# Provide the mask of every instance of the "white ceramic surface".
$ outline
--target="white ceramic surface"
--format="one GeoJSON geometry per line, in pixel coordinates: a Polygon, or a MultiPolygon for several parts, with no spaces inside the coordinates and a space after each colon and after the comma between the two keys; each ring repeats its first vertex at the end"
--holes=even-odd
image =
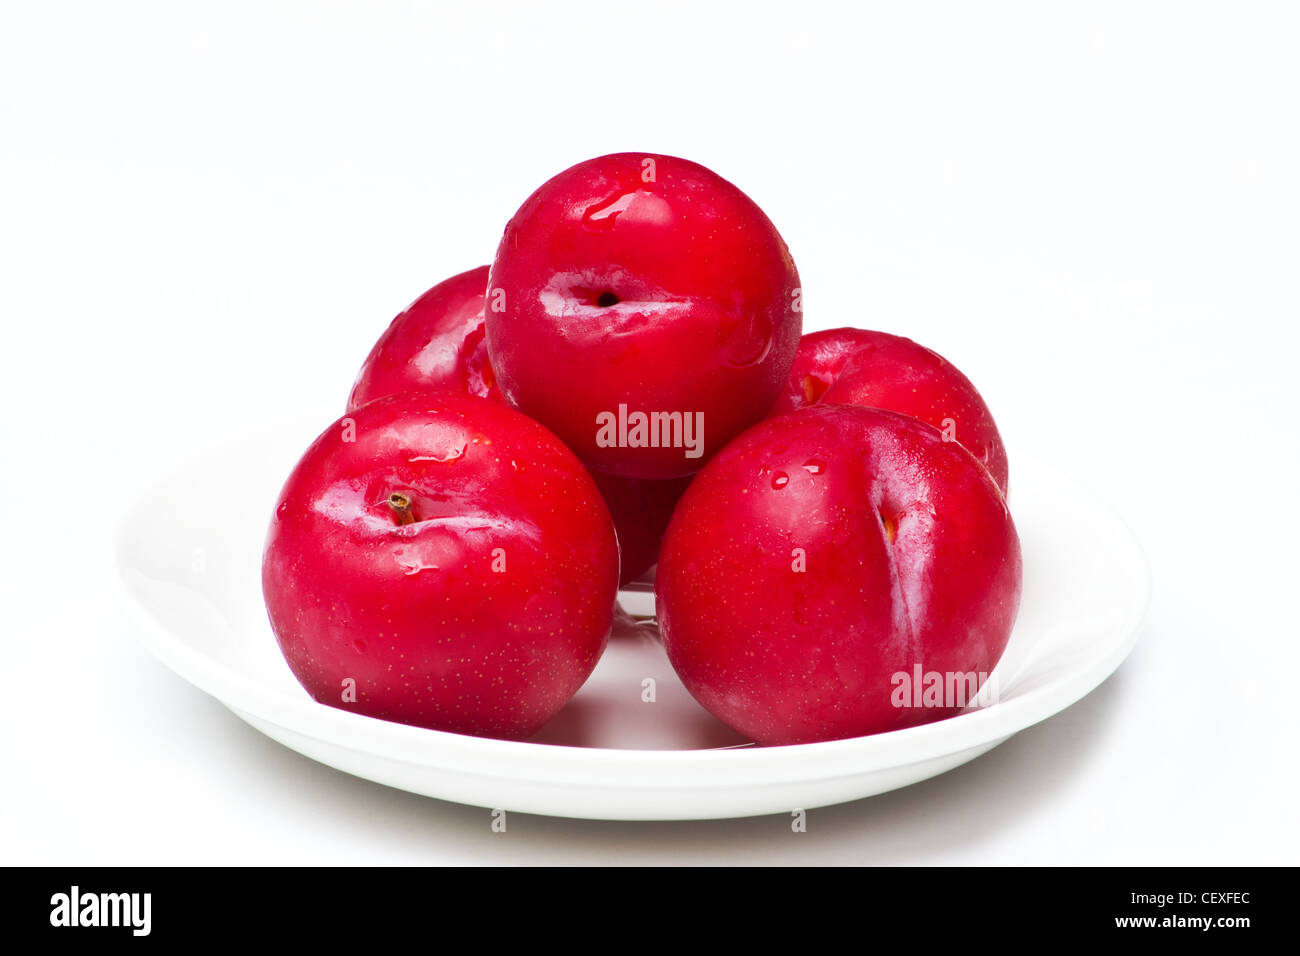
{"type": "MultiPolygon", "coordinates": [[[[790,747],[754,748],[702,710],[681,686],[648,626],[622,628],[584,689],[529,743],[486,740],[384,722],[317,704],[298,686],[281,657],[266,618],[260,591],[261,547],[274,498],[298,454],[314,436],[312,429],[287,426],[195,463],[158,483],[127,513],[116,552],[128,611],[140,640],[164,663],[270,737],[313,759],[364,778],[432,797],[505,810],[597,819],[704,819],[787,812],[864,798],[932,777],[983,754],[1013,734],[1058,712],[1090,692],[1121,664],[1138,637],[1150,592],[1149,570],[1140,547],[1119,518],[1074,481],[1019,454],[1013,462],[1010,502],[1024,548],[1025,586],[1018,624],[996,673],[998,702],[933,724],[865,738],[790,747]],[[656,680],[654,703],[641,699],[644,679],[656,680]]],[[[632,611],[644,610],[646,595],[627,596],[632,611]]]]}

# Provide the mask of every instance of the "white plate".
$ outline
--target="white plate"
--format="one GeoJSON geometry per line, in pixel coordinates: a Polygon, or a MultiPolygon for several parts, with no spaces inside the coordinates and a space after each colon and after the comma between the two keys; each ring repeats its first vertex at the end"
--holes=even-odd
{"type": "MultiPolygon", "coordinates": [[[[931,724],[869,737],[809,745],[753,748],[696,704],[674,675],[657,640],[640,629],[618,634],[587,684],[559,715],[530,742],[506,742],[432,731],[368,718],[318,704],[299,687],[280,655],[263,608],[260,587],[261,547],[275,497],[294,461],[316,431],[287,427],[204,459],[159,483],[129,512],[120,531],[117,553],[129,610],[143,643],[168,666],[273,739],[311,758],[361,777],[424,795],[484,807],[560,816],[605,819],[703,819],[792,812],[862,798],[924,780],[967,762],[1085,696],[1116,669],[1137,640],[1150,593],[1149,569],[1139,544],[1116,516],[1075,482],[1023,456],[1014,461],[1011,507],[1022,539],[1025,574],[1022,606],[1014,634],[997,671],[998,703],[931,724]],[[654,703],[641,699],[644,679],[657,682],[654,703]]],[[[629,610],[643,611],[648,595],[627,595],[629,610]]]]}

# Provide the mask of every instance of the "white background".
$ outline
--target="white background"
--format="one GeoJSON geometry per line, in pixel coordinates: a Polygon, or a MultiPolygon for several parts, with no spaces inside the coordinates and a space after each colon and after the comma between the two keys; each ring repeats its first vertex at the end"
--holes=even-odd
{"type": "Polygon", "coordinates": [[[0,858],[6,863],[79,864],[310,862],[1297,863],[1297,385],[1300,152],[1296,14],[1281,4],[673,4],[592,4],[9,4],[0,19],[0,386],[3,390],[3,696],[0,858]],[[1084,701],[962,769],[900,792],[810,814],[807,834],[791,834],[788,817],[677,824],[592,823],[512,815],[507,834],[491,834],[487,812],[392,791],[320,766],[269,741],[157,663],[131,639],[111,562],[114,521],[160,474],[268,418],[337,417],[365,351],[395,313],[435,280],[489,260],[506,220],[537,184],[575,161],[621,149],[679,154],[706,164],[748,191],[780,227],[801,269],[809,329],[850,324],[904,333],[946,354],[979,385],[998,418],[1014,464],[1018,449],[1076,471],[1132,524],[1151,556],[1157,586],[1147,633],[1121,671],[1084,701]]]}

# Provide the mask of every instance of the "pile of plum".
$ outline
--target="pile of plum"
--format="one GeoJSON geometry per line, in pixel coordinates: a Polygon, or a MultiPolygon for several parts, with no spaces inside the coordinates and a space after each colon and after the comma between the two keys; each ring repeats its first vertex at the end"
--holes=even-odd
{"type": "Polygon", "coordinates": [[[789,249],[765,213],[738,188],[698,164],[669,156],[623,153],[582,162],[541,185],[507,224],[494,261],[435,285],[392,321],[362,366],[343,415],[308,447],[279,494],[263,557],[263,589],[272,627],[293,674],[317,701],[364,715],[458,733],[523,740],[549,721],[585,683],[607,645],[620,585],[653,575],[657,617],[667,657],[687,688],[714,716],[760,745],[798,744],[867,735],[951,716],[970,703],[947,692],[992,672],[1008,641],[1020,602],[1020,543],[1006,504],[1008,458],[990,411],[970,381],[937,353],[896,335],[845,327],[802,336],[802,289],[789,249]]]}

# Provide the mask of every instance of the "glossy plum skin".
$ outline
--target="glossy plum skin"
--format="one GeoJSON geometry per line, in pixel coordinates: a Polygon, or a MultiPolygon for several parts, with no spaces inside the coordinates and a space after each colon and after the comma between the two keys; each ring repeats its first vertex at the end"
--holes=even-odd
{"type": "Polygon", "coordinates": [[[656,588],[657,608],[666,651],[677,673],[699,702],[730,727],[764,745],[798,744],[868,735],[952,716],[956,707],[894,706],[895,674],[922,671],[990,673],[1005,649],[1019,605],[1022,569],[1019,541],[1004,499],[988,472],[962,447],[921,422],[892,412],[853,406],[817,405],[767,420],[732,442],[693,480],[672,518],[660,555],[656,588]]]}
{"type": "Polygon", "coordinates": [[[619,543],[621,560],[620,586],[639,579],[656,564],[662,540],[674,509],[693,477],[658,480],[624,478],[592,470],[592,475],[613,518],[619,543]]]}
{"type": "Polygon", "coordinates": [[[846,404],[876,407],[908,415],[942,430],[973,453],[990,472],[1005,496],[1008,489],[1008,461],[1005,447],[988,406],[969,379],[961,371],[937,353],[906,338],[882,332],[840,327],[803,336],[789,378],[771,413],[777,415],[812,404],[846,404]]]}
{"type": "MultiPolygon", "coordinates": [[[[430,289],[393,320],[372,349],[359,374],[348,401],[349,412],[374,399],[412,389],[442,389],[504,402],[485,350],[483,309],[489,269],[485,265],[449,278],[430,289]]],[[[674,505],[689,482],[689,477],[662,481],[628,478],[591,472],[613,518],[621,552],[620,585],[638,579],[653,566],[674,505]]]]}
{"type": "Polygon", "coordinates": [[[414,388],[443,387],[484,398],[502,399],[488,360],[484,331],[483,306],[489,266],[482,266],[454,276],[430,288],[390,323],[367,357],[355,381],[347,406],[349,412],[376,398],[414,388]]]}
{"type": "Polygon", "coordinates": [[[766,215],[739,189],[706,168],[686,160],[654,154],[621,153],[585,161],[561,173],[540,187],[509,221],[492,266],[486,315],[488,349],[501,389],[511,403],[549,427],[593,468],[628,477],[664,479],[692,474],[733,436],[763,417],[788,375],[802,328],[800,279],[785,243],[766,215]],[[602,447],[598,439],[598,415],[617,413],[621,403],[630,411],[703,414],[703,453],[688,458],[683,447],[602,447]]]}
{"type": "Polygon", "coordinates": [[[318,702],[378,718],[458,733],[517,739],[527,737],[550,719],[584,683],[603,651],[612,619],[618,576],[618,554],[611,518],[591,478],[577,458],[543,427],[499,403],[443,392],[406,392],[367,403],[326,430],[307,450],[280,492],[263,554],[263,590],[273,630],[292,672],[318,702]],[[355,702],[346,701],[343,691],[347,679],[355,680],[355,702]],[[395,494],[410,508],[390,504],[395,494]]]}

